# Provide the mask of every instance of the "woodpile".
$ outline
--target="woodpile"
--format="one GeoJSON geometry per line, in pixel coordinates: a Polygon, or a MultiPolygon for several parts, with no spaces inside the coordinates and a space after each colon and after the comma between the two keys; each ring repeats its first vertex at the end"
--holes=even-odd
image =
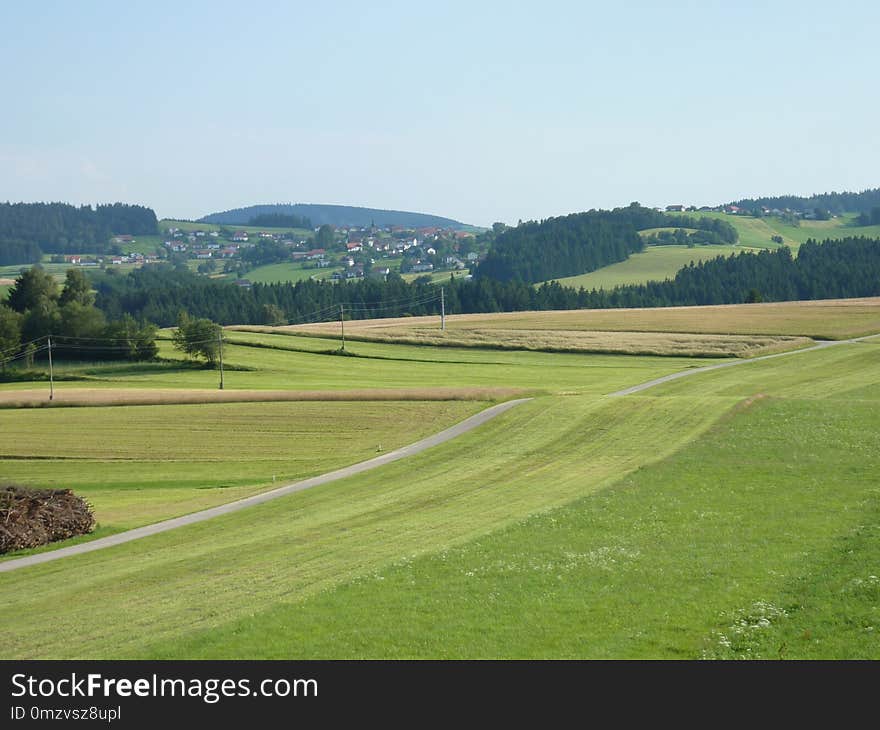
{"type": "Polygon", "coordinates": [[[86,501],[68,489],[33,489],[16,485],[1,485],[0,490],[0,554],[16,550],[31,548],[91,532],[96,522],[91,507],[86,501]]]}

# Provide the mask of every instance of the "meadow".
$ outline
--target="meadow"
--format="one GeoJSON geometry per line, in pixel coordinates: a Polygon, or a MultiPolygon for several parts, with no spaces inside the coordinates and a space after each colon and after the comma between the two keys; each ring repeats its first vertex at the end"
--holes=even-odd
{"type": "Polygon", "coordinates": [[[321,268],[310,267],[306,268],[300,263],[280,263],[261,266],[246,272],[245,277],[252,282],[259,283],[296,282],[313,278],[318,279],[328,279],[332,274],[343,270],[341,266],[321,268]]]}
{"type": "Polygon", "coordinates": [[[0,473],[11,482],[48,488],[71,488],[92,503],[98,524],[96,537],[232,501],[281,484],[319,474],[376,456],[377,449],[393,450],[462,420],[486,406],[478,401],[367,401],[279,402],[132,406],[58,408],[0,410],[0,473]]]}
{"type": "MultiPolygon", "coordinates": [[[[633,284],[642,284],[652,280],[659,281],[674,277],[677,271],[691,263],[696,263],[719,256],[727,256],[747,249],[740,246],[712,245],[690,246],[648,246],[643,252],[631,254],[627,260],[585,274],[557,279],[561,285],[577,288],[609,290],[617,286],[633,284]]],[[[656,231],[667,229],[652,229],[656,231]]]]}
{"type": "Polygon", "coordinates": [[[363,658],[674,659],[880,658],[877,563],[880,514],[876,475],[879,465],[877,402],[768,400],[737,413],[670,458],[632,473],[608,488],[486,536],[427,555],[407,556],[390,566],[295,603],[284,603],[213,629],[196,632],[180,646],[164,640],[149,649],[151,657],[363,658]],[[794,444],[791,428],[800,423],[794,444]]]}
{"type": "Polygon", "coordinates": [[[724,220],[736,228],[739,235],[738,246],[761,248],[775,248],[781,245],[789,246],[795,254],[802,243],[811,238],[818,241],[829,239],[838,239],[851,236],[861,236],[876,237],[880,236],[880,226],[857,226],[854,214],[846,214],[826,221],[812,220],[800,220],[797,226],[786,223],[776,217],[771,216],[760,218],[711,212],[699,212],[692,215],[702,216],[724,220]],[[773,236],[782,236],[783,244],[772,241],[773,236]]]}
{"type": "MultiPolygon", "coordinates": [[[[683,357],[646,358],[605,355],[561,354],[395,345],[366,342],[348,343],[349,358],[335,354],[341,344],[335,339],[305,338],[254,333],[234,332],[228,336],[249,343],[224,345],[225,381],[226,390],[294,390],[332,393],[359,390],[423,391],[427,396],[447,388],[492,389],[500,387],[549,392],[563,391],[600,393],[605,386],[614,388],[652,379],[657,376],[714,362],[706,359],[683,357]]],[[[60,363],[56,369],[56,392],[61,398],[67,388],[182,390],[217,390],[218,370],[189,364],[182,360],[169,341],[159,341],[160,355],[168,360],[160,363],[60,363]]],[[[48,395],[47,382],[22,381],[3,384],[2,391],[42,390],[48,395]]]]}
{"type": "MultiPolygon", "coordinates": [[[[0,647],[7,658],[651,657],[771,657],[880,658],[874,571],[880,422],[880,340],[872,339],[696,374],[629,397],[608,397],[628,385],[717,361],[691,358],[536,352],[351,342],[355,357],[329,355],[339,340],[227,330],[228,389],[298,389],[331,395],[357,389],[519,388],[534,398],[461,437],[383,468],[208,521],[113,548],[0,575],[0,647]]],[[[69,473],[103,500],[119,526],[149,519],[148,509],[190,511],[195,500],[259,488],[284,463],[293,475],[367,457],[382,429],[403,444],[483,407],[485,401],[274,403],[0,410],[0,419],[28,434],[0,448],[9,457],[69,473]],[[146,507],[139,498],[151,489],[168,489],[168,497],[146,507]],[[209,490],[198,487],[219,466],[209,490]],[[58,444],[36,447],[47,434],[58,444]],[[215,448],[195,451],[202,438],[215,448]],[[307,449],[289,449],[300,438],[307,449]]],[[[821,325],[837,338],[879,329],[877,300],[846,302],[704,308],[661,324],[768,326],[796,335],[821,325]]],[[[58,388],[189,390],[216,387],[216,371],[169,362],[138,365],[68,364],[58,388]]],[[[478,316],[506,330],[593,328],[593,313],[546,312],[478,316]]],[[[626,332],[650,324],[641,310],[608,312],[626,332]]],[[[1,389],[18,392],[36,384],[16,382],[1,389]]],[[[175,356],[164,341],[162,356],[175,356]]]]}

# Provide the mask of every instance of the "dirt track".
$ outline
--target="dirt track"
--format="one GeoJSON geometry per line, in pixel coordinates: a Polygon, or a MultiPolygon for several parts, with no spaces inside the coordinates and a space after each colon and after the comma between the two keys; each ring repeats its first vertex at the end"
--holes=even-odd
{"type": "Polygon", "coordinates": [[[824,341],[810,347],[779,353],[755,357],[748,359],[736,360],[708,366],[681,371],[609,394],[611,397],[631,395],[670,381],[693,375],[723,368],[730,367],[773,358],[783,357],[845,344],[850,344],[880,336],[880,335],[869,335],[867,336],[846,340],[824,341]]]}

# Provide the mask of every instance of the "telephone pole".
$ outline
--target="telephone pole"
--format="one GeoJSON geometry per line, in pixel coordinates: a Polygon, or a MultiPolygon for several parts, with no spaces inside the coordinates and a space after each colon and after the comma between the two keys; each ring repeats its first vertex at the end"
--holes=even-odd
{"type": "Polygon", "coordinates": [[[340,303],[340,318],[342,341],[341,350],[344,351],[345,349],[345,345],[344,322],[344,305],[340,303]]]}
{"type": "Polygon", "coordinates": [[[441,331],[445,331],[445,291],[444,287],[441,287],[441,331]]]}
{"type": "Polygon", "coordinates": [[[54,381],[53,372],[52,349],[52,343],[50,335],[47,339],[48,345],[48,360],[49,364],[50,384],[50,393],[49,400],[53,402],[54,396],[54,381]]]}
{"type": "Polygon", "coordinates": [[[224,389],[224,381],[223,358],[223,346],[222,329],[218,333],[219,357],[220,376],[219,389],[222,390],[224,389]]]}

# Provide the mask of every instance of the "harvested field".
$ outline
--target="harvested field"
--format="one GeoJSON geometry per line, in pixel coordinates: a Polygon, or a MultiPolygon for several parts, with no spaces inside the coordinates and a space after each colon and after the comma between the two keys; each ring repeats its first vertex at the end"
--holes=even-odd
{"type": "Polygon", "coordinates": [[[14,285],[15,281],[14,279],[6,278],[0,278],[0,286],[10,286],[14,285]]]}
{"type": "Polygon", "coordinates": [[[401,344],[554,352],[699,357],[751,357],[804,347],[813,343],[810,338],[783,336],[694,334],[689,333],[619,332],[552,329],[541,331],[535,329],[471,328],[459,327],[442,332],[435,327],[365,326],[347,337],[354,340],[401,344]]]}
{"type": "MultiPolygon", "coordinates": [[[[481,314],[447,315],[447,334],[457,334],[459,330],[483,329],[655,332],[706,334],[797,336],[824,339],[846,339],[880,332],[880,297],[866,298],[707,306],[625,309],[539,311],[481,314]]],[[[439,316],[346,321],[346,336],[377,338],[388,336],[389,329],[402,332],[432,328],[439,330],[439,316]]],[[[338,335],[339,323],[321,323],[274,328],[236,328],[289,333],[338,335]]]]}
{"type": "Polygon", "coordinates": [[[505,400],[523,394],[524,389],[497,387],[455,387],[339,390],[333,391],[279,390],[222,390],[192,389],[108,388],[56,388],[54,400],[50,402],[48,398],[48,388],[0,391],[0,408],[88,406],[155,405],[243,402],[307,401],[481,401],[505,400]]]}

